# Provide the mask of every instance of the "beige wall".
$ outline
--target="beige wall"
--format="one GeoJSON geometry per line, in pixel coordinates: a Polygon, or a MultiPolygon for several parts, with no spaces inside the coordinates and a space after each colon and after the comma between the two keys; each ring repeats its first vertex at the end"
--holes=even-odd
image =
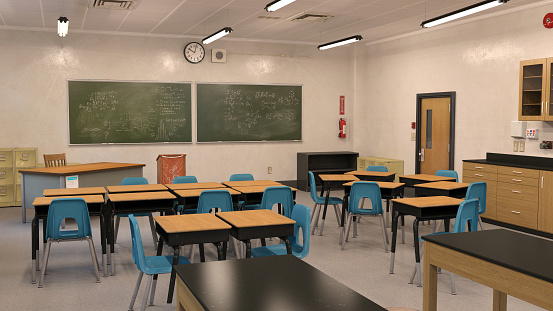
{"type": "MultiPolygon", "coordinates": [[[[415,157],[415,142],[411,142],[411,122],[416,120],[416,95],[421,93],[456,91],[456,111],[455,170],[462,171],[462,159],[485,158],[486,152],[512,153],[512,143],[514,139],[510,137],[510,122],[518,119],[519,65],[520,60],[548,57],[553,57],[553,30],[545,29],[542,25],[543,16],[552,10],[550,5],[466,23],[436,31],[426,31],[420,34],[366,47],[366,81],[358,81],[367,88],[367,96],[359,100],[356,109],[355,143],[354,148],[363,156],[377,156],[404,159],[406,173],[414,173],[415,157]]],[[[553,122],[528,122],[528,128],[537,128],[539,140],[553,140],[553,122]]],[[[526,152],[514,154],[552,157],[553,150],[539,150],[538,141],[526,140],[526,152]]]]}
{"type": "Polygon", "coordinates": [[[53,32],[38,32],[2,30],[0,34],[0,82],[2,147],[38,147],[40,158],[45,153],[67,153],[68,161],[84,163],[106,161],[146,163],[145,176],[153,183],[156,179],[155,159],[159,153],[187,153],[187,173],[197,176],[200,181],[225,181],[231,173],[253,173],[256,179],[270,178],[278,180],[296,180],[296,152],[304,151],[353,150],[353,141],[350,134],[346,140],[337,138],[339,95],[346,95],[348,116],[353,112],[353,47],[320,52],[312,45],[301,45],[219,41],[206,47],[208,52],[213,48],[226,48],[228,52],[227,64],[211,63],[209,55],[201,64],[193,65],[184,60],[182,52],[185,44],[196,40],[181,38],[137,37],[73,33],[62,39],[53,32]],[[68,128],[67,79],[94,79],[180,81],[303,84],[303,142],[183,144],[157,145],[159,144],[68,146],[68,128]],[[273,175],[267,175],[267,166],[273,166],[273,175]]]}

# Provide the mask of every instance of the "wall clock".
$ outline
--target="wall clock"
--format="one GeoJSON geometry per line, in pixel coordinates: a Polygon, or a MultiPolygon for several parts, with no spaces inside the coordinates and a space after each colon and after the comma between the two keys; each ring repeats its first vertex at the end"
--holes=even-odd
{"type": "Polygon", "coordinates": [[[200,43],[196,42],[189,42],[185,47],[183,52],[185,57],[187,61],[194,64],[199,63],[204,59],[205,55],[205,50],[203,46],[200,43]]]}

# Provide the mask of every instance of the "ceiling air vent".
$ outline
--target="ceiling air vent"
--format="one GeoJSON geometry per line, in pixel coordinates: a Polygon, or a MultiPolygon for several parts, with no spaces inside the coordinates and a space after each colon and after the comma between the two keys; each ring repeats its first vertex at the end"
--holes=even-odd
{"type": "Polygon", "coordinates": [[[140,1],[141,0],[89,0],[89,7],[94,8],[114,9],[125,10],[129,10],[133,9],[137,6],[140,1]]]}
{"type": "Polygon", "coordinates": [[[291,17],[287,18],[287,20],[297,22],[309,22],[313,23],[322,22],[334,17],[333,15],[325,14],[320,14],[308,13],[302,12],[291,17]]]}

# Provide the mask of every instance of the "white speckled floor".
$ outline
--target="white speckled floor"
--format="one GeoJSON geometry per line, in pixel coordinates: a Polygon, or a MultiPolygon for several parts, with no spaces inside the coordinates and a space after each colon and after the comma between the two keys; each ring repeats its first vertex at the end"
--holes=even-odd
{"type": "MultiPolygon", "coordinates": [[[[96,283],[87,242],[80,242],[53,244],[44,286],[41,290],[31,283],[31,223],[21,223],[21,207],[0,208],[0,226],[1,230],[0,249],[0,310],[127,310],[138,274],[131,257],[130,231],[127,220],[122,220],[115,257],[116,275],[101,279],[101,283],[96,283]]],[[[339,234],[335,215],[328,213],[323,236],[311,235],[311,251],[305,261],[384,307],[405,307],[422,310],[422,289],[407,283],[414,265],[414,253],[412,243],[411,219],[406,219],[406,244],[398,243],[396,257],[395,274],[389,274],[390,254],[384,252],[380,226],[377,218],[364,218],[359,225],[358,231],[359,237],[349,241],[342,252],[338,244],[339,234]]],[[[472,310],[492,310],[492,290],[467,279],[456,276],[457,296],[450,295],[449,273],[445,271],[439,277],[438,290],[439,310],[463,311],[472,310]]],[[[166,297],[169,275],[162,275],[159,279],[154,306],[147,310],[167,310],[166,297]]],[[[544,310],[509,296],[507,309],[519,311],[544,310]]],[[[146,218],[140,220],[147,255],[155,255],[154,249],[146,218]]],[[[308,193],[298,190],[297,203],[314,207],[308,193]]],[[[93,237],[99,237],[99,222],[97,218],[92,218],[93,237]]],[[[207,260],[216,260],[215,248],[206,246],[207,260]]],[[[100,242],[98,238],[94,243],[101,262],[100,242]]],[[[421,234],[429,233],[432,229],[429,225],[421,227],[421,234]]],[[[135,309],[139,309],[143,292],[140,291],[135,309]]],[[[174,302],[168,309],[176,310],[174,302]]],[[[29,210],[28,221],[34,212],[29,210]]],[[[332,194],[341,197],[342,193],[337,192],[332,194]]],[[[486,228],[493,228],[488,224],[484,224],[486,228]]],[[[235,259],[231,254],[229,260],[235,259]]]]}

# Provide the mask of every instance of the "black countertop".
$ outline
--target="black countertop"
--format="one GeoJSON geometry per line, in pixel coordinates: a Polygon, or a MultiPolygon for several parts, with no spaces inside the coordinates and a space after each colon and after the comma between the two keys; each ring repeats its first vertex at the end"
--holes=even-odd
{"type": "MultiPolygon", "coordinates": [[[[291,311],[349,310],[384,311],[387,310],[315,268],[292,255],[255,258],[199,263],[195,264],[181,265],[174,267],[178,275],[206,310],[245,311],[251,310],[278,311],[284,310],[291,311]]],[[[374,295],[380,294],[375,291],[374,295]]]]}
{"type": "Polygon", "coordinates": [[[501,229],[491,230],[439,235],[430,235],[421,237],[426,241],[431,242],[486,261],[553,283],[553,240],[546,239],[517,232],[501,229]]]}
{"type": "Polygon", "coordinates": [[[545,157],[526,156],[520,155],[503,154],[491,153],[486,153],[486,159],[475,159],[463,160],[464,162],[468,162],[486,164],[493,165],[514,167],[532,169],[549,171],[553,171],[553,158],[545,157]]]}

